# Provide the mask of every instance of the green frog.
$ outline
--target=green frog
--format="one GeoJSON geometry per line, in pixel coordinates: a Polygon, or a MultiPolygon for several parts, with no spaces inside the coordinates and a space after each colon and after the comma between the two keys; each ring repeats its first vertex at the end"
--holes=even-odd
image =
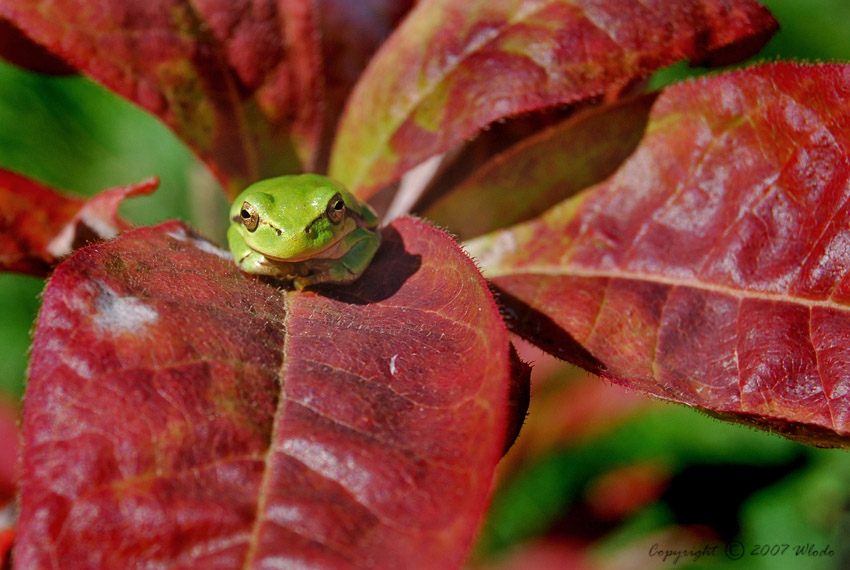
{"type": "Polygon", "coordinates": [[[257,182],[246,188],[235,200],[230,210],[231,223],[227,234],[229,246],[237,266],[246,273],[271,276],[300,289],[318,283],[349,283],[359,278],[371,261],[380,244],[377,215],[369,206],[352,195],[342,184],[322,175],[304,174],[277,177],[257,182]]]}

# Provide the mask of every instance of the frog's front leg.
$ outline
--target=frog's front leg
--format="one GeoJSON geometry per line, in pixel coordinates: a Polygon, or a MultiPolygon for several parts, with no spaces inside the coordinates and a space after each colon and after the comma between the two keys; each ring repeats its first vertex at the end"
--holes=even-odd
{"type": "Polygon", "coordinates": [[[232,225],[227,231],[228,244],[238,267],[243,271],[250,274],[270,276],[279,279],[290,279],[297,274],[299,268],[293,263],[271,260],[264,255],[250,248],[238,231],[236,226],[232,225]]]}
{"type": "Polygon", "coordinates": [[[292,284],[299,290],[310,285],[323,282],[348,283],[352,282],[359,278],[368,266],[380,244],[380,234],[378,230],[363,228],[358,228],[347,235],[343,238],[344,242],[341,246],[348,251],[337,259],[331,259],[315,260],[316,264],[308,274],[295,277],[292,284]]]}

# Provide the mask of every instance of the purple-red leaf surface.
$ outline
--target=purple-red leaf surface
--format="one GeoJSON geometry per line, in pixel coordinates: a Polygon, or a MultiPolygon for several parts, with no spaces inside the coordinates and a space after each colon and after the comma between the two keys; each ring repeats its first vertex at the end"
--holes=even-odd
{"type": "Polygon", "coordinates": [[[84,248],[58,266],[46,289],[34,339],[32,363],[23,415],[23,462],[15,568],[133,568],[149,565],[179,569],[284,568],[405,568],[453,569],[464,559],[487,502],[493,470],[505,443],[510,378],[515,365],[504,325],[487,286],[474,264],[447,235],[420,221],[403,217],[384,229],[384,244],[363,277],[351,286],[287,292],[239,272],[227,254],[176,222],[130,231],[111,241],[84,248]]]}
{"type": "Polygon", "coordinates": [[[111,0],[95,3],[84,0],[39,0],[31,2],[0,0],[0,16],[5,16],[40,43],[110,89],[158,116],[204,159],[232,194],[241,190],[248,181],[312,167],[320,137],[322,92],[320,51],[313,4],[308,0],[215,1],[157,0],[142,2],[111,0]]]}
{"type": "Polygon", "coordinates": [[[811,444],[848,446],[850,423],[850,66],[778,64],[748,69],[668,88],[652,109],[646,137],[624,166],[608,181],[557,206],[537,220],[482,238],[470,245],[508,304],[513,327],[527,338],[563,357],[576,359],[619,382],[663,398],[699,407],[728,419],[758,425],[811,444]]]}
{"type": "Polygon", "coordinates": [[[725,61],[754,54],[778,26],[768,11],[752,0],[681,0],[671,3],[666,0],[494,0],[422,0],[374,57],[350,98],[331,157],[330,173],[365,198],[429,157],[444,152],[498,119],[544,108],[617,93],[658,68],[686,58],[703,61],[718,57],[725,61]]]}
{"type": "Polygon", "coordinates": [[[117,217],[118,207],[125,198],[153,192],[159,181],[152,178],[136,184],[106,190],[87,200],[63,194],[20,175],[0,169],[0,270],[20,272],[40,276],[46,275],[59,259],[75,249],[92,241],[111,238],[121,231],[130,228],[129,224],[117,217]]]}

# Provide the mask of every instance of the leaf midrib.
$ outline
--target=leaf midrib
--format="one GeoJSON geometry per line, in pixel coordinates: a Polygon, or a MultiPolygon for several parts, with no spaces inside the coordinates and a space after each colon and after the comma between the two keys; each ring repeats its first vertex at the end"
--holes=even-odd
{"type": "Polygon", "coordinates": [[[606,270],[548,265],[533,265],[504,271],[485,271],[485,276],[489,279],[518,275],[538,275],[556,277],[602,278],[607,279],[630,280],[699,290],[716,293],[742,300],[761,300],[773,302],[783,302],[811,308],[821,308],[850,313],[850,306],[829,299],[812,299],[780,292],[739,288],[712,282],[629,270],[606,270]]]}
{"type": "Polygon", "coordinates": [[[280,295],[284,306],[284,317],[281,326],[284,331],[281,364],[279,374],[280,386],[279,397],[273,419],[272,429],[270,433],[268,448],[263,455],[263,461],[265,466],[258,490],[258,495],[255,519],[249,534],[248,552],[246,554],[242,570],[249,570],[254,567],[259,541],[259,534],[265,521],[264,515],[269,494],[269,487],[272,483],[272,460],[276,451],[275,445],[286,399],[285,387],[284,382],[287,363],[288,349],[290,336],[288,329],[291,311],[290,311],[289,295],[280,295]]]}

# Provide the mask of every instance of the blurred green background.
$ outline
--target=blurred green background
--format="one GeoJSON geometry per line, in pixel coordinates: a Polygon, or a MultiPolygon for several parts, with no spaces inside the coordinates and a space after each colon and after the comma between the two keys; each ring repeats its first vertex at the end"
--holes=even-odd
{"type": "MultiPolygon", "coordinates": [[[[849,542],[850,519],[845,508],[850,498],[850,456],[843,451],[813,449],[756,431],[719,422],[680,407],[662,406],[641,414],[588,441],[562,447],[521,463],[505,478],[497,494],[477,551],[483,564],[535,536],[556,534],[565,514],[578,504],[584,486],[598,474],[636,460],[661,461],[679,475],[701,467],[711,473],[710,465],[771,467],[787,475],[742,497],[739,507],[739,537],[746,545],[809,542],[836,546],[835,558],[749,557],[737,562],[720,556],[690,566],[698,568],[839,568],[841,547],[849,542]]],[[[22,173],[58,188],[82,195],[156,175],[162,180],[159,190],[152,196],[133,199],[122,207],[122,214],[137,224],[150,224],[172,218],[187,220],[216,241],[222,242],[226,208],[222,192],[188,150],[154,118],[83,78],[38,76],[0,62],[0,167],[22,173]]],[[[850,0],[770,0],[764,2],[779,19],[782,29],[755,60],[785,59],[827,61],[850,61],[850,0]]],[[[43,280],[0,273],[0,393],[17,399],[23,394],[27,352],[43,280]]],[[[592,548],[602,560],[612,560],[606,553],[614,552],[655,529],[676,523],[676,512],[670,504],[660,502],[642,510],[612,530],[592,548]]],[[[681,64],[657,73],[650,84],[656,88],[702,72],[681,64]]],[[[632,567],[666,567],[644,556],[632,567]]]]}

